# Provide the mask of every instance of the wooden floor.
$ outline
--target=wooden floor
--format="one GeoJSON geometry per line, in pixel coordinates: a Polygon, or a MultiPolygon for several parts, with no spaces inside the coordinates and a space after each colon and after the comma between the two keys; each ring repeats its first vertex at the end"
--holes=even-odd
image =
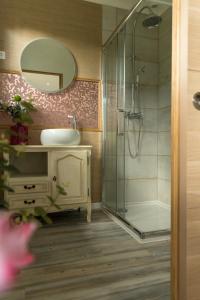
{"type": "Polygon", "coordinates": [[[87,224],[82,213],[75,212],[65,213],[62,217],[54,216],[55,221],[54,225],[41,228],[34,237],[31,247],[37,258],[36,263],[21,273],[17,286],[14,290],[0,299],[5,300],[75,300],[170,300],[169,292],[170,288],[169,279],[169,261],[170,257],[169,248],[169,242],[140,244],[131,237],[101,211],[96,211],[93,215],[93,223],[87,224]]]}

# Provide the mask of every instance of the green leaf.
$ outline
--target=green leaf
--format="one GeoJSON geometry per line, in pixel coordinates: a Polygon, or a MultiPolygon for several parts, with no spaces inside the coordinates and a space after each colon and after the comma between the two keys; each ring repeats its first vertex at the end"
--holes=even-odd
{"type": "Polygon", "coordinates": [[[67,195],[67,194],[64,188],[58,185],[56,185],[57,190],[60,195],[67,195]]]}
{"type": "Polygon", "coordinates": [[[4,141],[1,141],[0,139],[0,153],[15,153],[13,154],[17,153],[16,149],[15,148],[4,141]]]}
{"type": "Polygon", "coordinates": [[[14,173],[19,173],[18,169],[15,167],[11,165],[5,164],[0,163],[0,171],[5,171],[11,173],[11,172],[14,173]]]}
{"type": "Polygon", "coordinates": [[[52,203],[50,204],[54,204],[55,202],[55,201],[51,196],[47,196],[48,200],[52,203]]]}
{"type": "Polygon", "coordinates": [[[49,225],[51,225],[53,223],[50,217],[46,214],[47,215],[42,215],[41,217],[44,221],[45,222],[49,225]]]}
{"type": "Polygon", "coordinates": [[[14,192],[14,190],[10,187],[3,182],[5,181],[0,180],[0,191],[4,191],[5,190],[9,192],[14,192]]]}
{"type": "Polygon", "coordinates": [[[3,134],[6,139],[8,139],[11,133],[11,129],[8,128],[4,130],[3,134]]]}
{"type": "Polygon", "coordinates": [[[38,110],[33,106],[33,105],[31,101],[33,100],[28,101],[30,102],[26,101],[22,101],[21,104],[26,110],[26,112],[34,112],[38,110]]]}
{"type": "Polygon", "coordinates": [[[37,207],[34,209],[36,216],[37,216],[41,217],[44,221],[45,222],[48,224],[52,224],[52,220],[48,217],[47,212],[41,207],[37,207]]]}
{"type": "Polygon", "coordinates": [[[61,210],[61,207],[58,205],[54,203],[55,208],[58,208],[56,209],[61,210]]]}
{"type": "Polygon", "coordinates": [[[21,114],[19,120],[21,123],[25,123],[32,124],[33,122],[32,118],[31,117],[28,113],[24,112],[21,112],[21,114]]]}
{"type": "Polygon", "coordinates": [[[60,210],[62,208],[60,206],[55,203],[56,201],[57,200],[50,196],[47,196],[48,199],[54,207],[60,210]]]}
{"type": "Polygon", "coordinates": [[[22,214],[22,222],[27,223],[29,220],[28,216],[26,214],[22,214]]]}
{"type": "Polygon", "coordinates": [[[21,100],[21,96],[19,95],[17,95],[13,97],[13,100],[16,102],[20,102],[21,100]]]}
{"type": "Polygon", "coordinates": [[[34,210],[37,216],[39,216],[46,215],[46,211],[41,207],[35,207],[34,210]]]}

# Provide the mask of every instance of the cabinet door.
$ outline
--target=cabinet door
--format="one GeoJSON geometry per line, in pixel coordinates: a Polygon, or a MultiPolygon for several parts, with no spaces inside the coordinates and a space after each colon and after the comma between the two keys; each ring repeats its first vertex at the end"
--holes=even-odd
{"type": "Polygon", "coordinates": [[[53,151],[51,156],[53,165],[52,164],[53,192],[53,196],[56,197],[58,196],[57,201],[58,204],[66,204],[83,202],[87,202],[88,191],[87,176],[87,151],[71,151],[70,152],[64,151],[53,151]],[[67,196],[58,195],[56,186],[58,185],[64,188],[67,196]]]}

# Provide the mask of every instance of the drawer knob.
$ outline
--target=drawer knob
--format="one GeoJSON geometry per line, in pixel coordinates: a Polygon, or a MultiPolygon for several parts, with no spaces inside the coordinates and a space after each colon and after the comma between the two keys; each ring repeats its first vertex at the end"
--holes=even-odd
{"type": "Polygon", "coordinates": [[[29,190],[34,189],[37,187],[34,185],[24,185],[24,189],[28,190],[27,189],[29,190]]]}
{"type": "Polygon", "coordinates": [[[29,200],[31,201],[24,200],[24,204],[31,205],[31,204],[35,204],[35,200],[29,200]]]}

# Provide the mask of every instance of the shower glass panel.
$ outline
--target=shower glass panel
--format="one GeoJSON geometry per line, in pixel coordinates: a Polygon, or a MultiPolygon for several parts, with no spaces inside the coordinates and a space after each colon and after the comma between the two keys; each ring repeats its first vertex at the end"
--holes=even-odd
{"type": "Polygon", "coordinates": [[[104,98],[105,102],[104,113],[104,206],[123,219],[143,238],[170,233],[170,196],[171,192],[170,165],[170,148],[171,72],[172,6],[165,4],[156,3],[156,1],[143,1],[115,37],[104,47],[104,98]]]}
{"type": "Polygon", "coordinates": [[[118,41],[117,36],[109,45],[104,52],[104,99],[106,99],[106,105],[104,111],[104,123],[106,124],[104,134],[105,137],[104,148],[104,196],[106,207],[114,212],[117,210],[117,203],[116,199],[117,195],[117,125],[118,127],[117,120],[117,67],[116,63],[117,59],[117,45],[118,41]]]}
{"type": "Polygon", "coordinates": [[[125,99],[125,54],[126,26],[118,33],[117,54],[117,88],[118,86],[117,93],[117,117],[118,121],[117,128],[117,195],[116,199],[117,203],[117,209],[116,213],[121,217],[125,217],[126,210],[125,203],[124,198],[125,200],[125,121],[124,117],[125,99]]]}
{"type": "Polygon", "coordinates": [[[125,30],[122,30],[104,51],[104,99],[106,99],[106,104],[104,108],[104,120],[105,126],[104,137],[105,135],[104,148],[104,202],[105,206],[113,212],[123,217],[125,217],[124,213],[126,212],[125,207],[125,163],[125,121],[124,117],[125,93],[125,68],[124,64],[125,62],[124,58],[125,44],[125,30]]]}

